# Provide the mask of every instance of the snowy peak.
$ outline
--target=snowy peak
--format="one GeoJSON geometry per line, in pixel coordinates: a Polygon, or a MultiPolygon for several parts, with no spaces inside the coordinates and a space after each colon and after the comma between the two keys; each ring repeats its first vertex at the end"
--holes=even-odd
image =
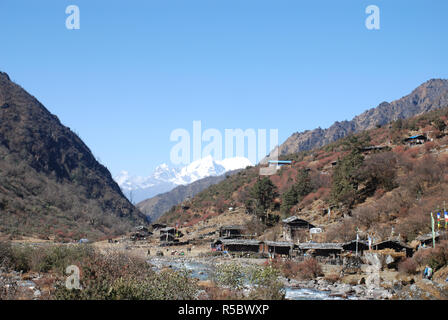
{"type": "Polygon", "coordinates": [[[206,177],[211,176],[217,176],[222,174],[226,172],[226,170],[223,166],[218,164],[211,156],[209,156],[195,161],[185,167],[182,168],[178,176],[179,180],[178,179],[179,184],[187,184],[206,177]]]}
{"type": "Polygon", "coordinates": [[[244,157],[236,157],[232,158],[228,158],[220,161],[217,161],[217,163],[225,168],[225,171],[229,171],[246,168],[248,166],[253,166],[253,165],[250,160],[244,157]]]}
{"type": "Polygon", "coordinates": [[[122,171],[114,179],[128,197],[132,191],[133,196],[132,200],[137,202],[156,195],[160,193],[169,191],[179,185],[185,185],[210,176],[219,176],[229,171],[246,168],[253,165],[247,158],[241,157],[230,158],[218,161],[216,161],[210,155],[193,162],[184,167],[178,168],[172,168],[165,163],[157,166],[153,173],[147,177],[135,176],[131,175],[126,171],[122,171]]]}
{"type": "Polygon", "coordinates": [[[178,173],[177,169],[171,168],[166,164],[165,163],[156,167],[155,171],[152,175],[153,178],[158,180],[169,181],[176,178],[176,176],[178,173]]]}

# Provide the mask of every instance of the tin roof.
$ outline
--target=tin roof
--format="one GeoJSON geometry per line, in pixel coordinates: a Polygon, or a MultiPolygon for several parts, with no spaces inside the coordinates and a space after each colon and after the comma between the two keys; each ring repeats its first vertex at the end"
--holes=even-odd
{"type": "Polygon", "coordinates": [[[229,225],[227,226],[221,226],[220,229],[223,230],[223,229],[226,230],[242,230],[246,228],[242,225],[229,225]]]}
{"type": "Polygon", "coordinates": [[[334,250],[342,250],[342,244],[340,243],[301,243],[298,245],[299,249],[306,249],[304,250],[315,249],[334,250]]]}
{"type": "Polygon", "coordinates": [[[296,216],[292,216],[282,220],[283,223],[290,223],[294,221],[303,221],[307,223],[309,223],[309,222],[296,216]]]}
{"type": "Polygon", "coordinates": [[[280,241],[264,241],[265,244],[269,246],[282,247],[292,247],[294,244],[292,242],[280,241]]]}
{"type": "MultiPolygon", "coordinates": [[[[415,238],[415,240],[422,241],[429,240],[433,238],[432,233],[428,233],[428,234],[421,235],[415,238]]],[[[440,233],[439,232],[435,232],[435,236],[436,238],[440,236],[440,233]]]]}
{"type": "Polygon", "coordinates": [[[405,248],[411,249],[410,248],[408,245],[401,241],[397,240],[385,240],[380,242],[374,243],[373,242],[372,247],[387,243],[389,242],[398,244],[399,245],[405,248]]]}
{"type": "Polygon", "coordinates": [[[253,240],[235,239],[222,239],[221,242],[225,245],[258,245],[264,242],[257,240],[253,240]]]}

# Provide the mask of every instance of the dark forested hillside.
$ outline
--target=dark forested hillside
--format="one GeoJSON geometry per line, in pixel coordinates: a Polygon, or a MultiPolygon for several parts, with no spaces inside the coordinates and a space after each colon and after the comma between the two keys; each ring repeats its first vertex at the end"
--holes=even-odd
{"type": "Polygon", "coordinates": [[[66,127],[36,99],[19,86],[11,81],[6,73],[0,73],[0,233],[16,236],[23,235],[46,237],[53,235],[61,239],[70,239],[82,237],[100,238],[125,232],[132,226],[144,221],[144,217],[123,195],[119,187],[113,180],[109,171],[97,161],[89,149],[76,134],[66,127]]]}

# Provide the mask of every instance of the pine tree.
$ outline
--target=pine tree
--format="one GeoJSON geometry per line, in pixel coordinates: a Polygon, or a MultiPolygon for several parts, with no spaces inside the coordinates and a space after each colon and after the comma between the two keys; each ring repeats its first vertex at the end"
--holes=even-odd
{"type": "Polygon", "coordinates": [[[313,189],[311,179],[307,170],[301,167],[298,172],[295,184],[282,195],[282,201],[281,210],[283,214],[288,214],[291,208],[302,200],[302,198],[309,194],[313,189]]]}
{"type": "Polygon", "coordinates": [[[259,178],[252,189],[251,196],[255,199],[256,205],[255,212],[258,216],[262,217],[266,215],[268,209],[271,208],[275,198],[278,196],[277,188],[268,177],[264,177],[261,179],[259,178]]]}
{"type": "Polygon", "coordinates": [[[281,212],[286,215],[289,215],[290,210],[294,205],[298,203],[298,197],[295,184],[294,186],[293,184],[287,191],[283,193],[282,197],[281,212]]]}
{"type": "Polygon", "coordinates": [[[296,181],[295,188],[296,193],[299,198],[298,201],[300,201],[302,197],[308,195],[311,191],[312,193],[313,189],[310,176],[309,175],[308,171],[303,168],[302,168],[300,169],[299,169],[296,181]]]}
{"type": "Polygon", "coordinates": [[[332,187],[330,197],[334,205],[338,205],[341,203],[349,207],[349,208],[356,202],[358,185],[360,181],[359,172],[359,168],[362,166],[364,158],[358,147],[354,147],[350,153],[342,159],[338,161],[338,163],[333,173],[332,187]]]}

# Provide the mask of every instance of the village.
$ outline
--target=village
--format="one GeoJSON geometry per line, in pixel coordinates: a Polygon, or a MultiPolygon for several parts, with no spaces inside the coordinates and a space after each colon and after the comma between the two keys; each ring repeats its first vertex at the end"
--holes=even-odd
{"type": "MultiPolygon", "coordinates": [[[[331,211],[331,207],[322,207],[305,210],[295,210],[290,216],[280,215],[274,212],[266,213],[275,221],[268,227],[265,223],[262,229],[253,228],[260,218],[251,213],[246,206],[235,206],[231,205],[219,214],[192,221],[174,219],[169,222],[156,221],[151,224],[135,226],[132,231],[122,236],[99,241],[83,238],[66,244],[89,244],[106,254],[119,253],[140,258],[157,270],[187,268],[202,288],[214,287],[213,273],[217,266],[224,264],[235,264],[247,266],[275,266],[280,269],[285,266],[295,266],[312,260],[318,270],[311,276],[302,277],[299,273],[284,272],[280,278],[286,292],[286,299],[375,299],[448,299],[448,269],[444,268],[434,275],[429,265],[409,273],[399,269],[401,265],[416,255],[420,257],[448,239],[447,224],[428,234],[420,234],[409,243],[393,230],[389,235],[378,236],[366,230],[358,230],[355,236],[350,235],[345,241],[329,240],[328,234],[336,217],[331,211]]],[[[290,169],[294,164],[294,160],[268,160],[265,167],[260,167],[260,176],[263,171],[268,175],[283,169],[290,169]]],[[[19,245],[27,243],[33,246],[60,245],[55,239],[41,240],[12,240],[13,244],[19,245]]],[[[421,145],[429,140],[425,135],[415,134],[402,141],[410,147],[421,145]]],[[[363,147],[360,151],[366,156],[391,147],[387,144],[363,147]]],[[[339,161],[330,161],[322,169],[323,174],[333,169],[339,161]]],[[[186,199],[180,206],[185,214],[190,208],[192,200],[186,199]]]]}
{"type": "MultiPolygon", "coordinates": [[[[202,232],[195,230],[194,234],[198,234],[197,238],[189,236],[191,228],[183,228],[169,227],[158,223],[151,225],[151,229],[144,226],[136,227],[134,232],[130,235],[130,240],[135,244],[147,243],[158,249],[155,254],[163,255],[165,251],[173,255],[188,252],[192,252],[191,248],[197,247],[201,248],[201,252],[220,252],[237,257],[249,256],[261,258],[273,258],[277,257],[295,259],[300,259],[309,256],[316,258],[323,262],[330,261],[334,264],[342,264],[344,257],[361,257],[366,252],[390,255],[394,260],[395,265],[402,258],[411,257],[416,250],[432,246],[433,242],[438,243],[441,238],[446,239],[446,231],[435,232],[434,237],[430,234],[420,236],[410,245],[404,243],[397,238],[371,243],[367,241],[356,239],[343,243],[325,243],[317,241],[323,229],[295,216],[282,220],[282,228],[281,241],[257,240],[255,235],[245,234],[245,225],[222,225],[212,231],[207,230],[214,228],[209,226],[201,228],[209,232],[202,232]]],[[[110,239],[108,243],[114,243],[110,239]]]]}
{"type": "MultiPolygon", "coordinates": [[[[103,249],[116,247],[122,245],[122,249],[130,253],[147,258],[149,263],[164,261],[164,267],[171,267],[182,261],[206,264],[212,266],[222,263],[239,263],[257,265],[262,265],[272,261],[289,261],[300,262],[310,258],[317,260],[322,267],[323,273],[320,277],[305,280],[284,278],[285,287],[292,289],[306,288],[314,290],[328,291],[331,297],[365,299],[392,299],[407,286],[423,295],[428,285],[436,292],[446,290],[446,282],[433,282],[420,274],[413,276],[405,275],[399,272],[398,267],[399,263],[412,256],[418,251],[427,249],[447,238],[447,233],[441,229],[433,234],[422,235],[409,244],[402,242],[397,235],[392,235],[389,239],[380,241],[362,240],[365,235],[344,243],[322,242],[325,227],[317,226],[297,216],[289,217],[281,220],[278,236],[249,234],[247,228],[248,217],[243,208],[230,208],[227,212],[206,222],[202,221],[196,225],[187,227],[171,226],[155,223],[149,227],[139,226],[126,238],[111,240],[95,244],[103,249]],[[326,280],[335,274],[339,279],[334,284],[326,280]],[[241,224],[231,224],[237,221],[241,224]]],[[[206,286],[209,280],[202,276],[200,284],[206,286]]]]}

